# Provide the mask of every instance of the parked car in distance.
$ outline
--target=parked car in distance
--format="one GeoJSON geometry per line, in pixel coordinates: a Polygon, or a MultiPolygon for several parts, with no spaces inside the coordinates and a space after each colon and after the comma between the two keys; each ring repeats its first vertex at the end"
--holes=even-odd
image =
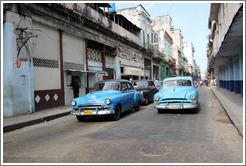
{"type": "Polygon", "coordinates": [[[157,88],[155,86],[154,82],[151,80],[133,80],[133,85],[135,89],[143,95],[144,101],[143,103],[146,105],[150,103],[149,102],[153,101],[153,96],[154,96],[156,92],[158,92],[157,88]]]}
{"type": "Polygon", "coordinates": [[[161,89],[163,85],[163,81],[154,81],[155,87],[156,85],[157,90],[160,90],[161,89]]]}
{"type": "Polygon", "coordinates": [[[181,109],[179,110],[186,109],[193,109],[196,113],[199,107],[198,96],[199,98],[198,93],[194,83],[194,81],[192,77],[172,77],[164,79],[163,83],[163,87],[159,92],[155,94],[154,99],[154,106],[158,111],[161,114],[162,110],[169,109],[181,109]]]}
{"type": "Polygon", "coordinates": [[[106,80],[95,83],[93,91],[89,93],[82,97],[75,98],[71,103],[72,107],[72,111],[71,114],[76,116],[79,121],[84,121],[89,116],[94,116],[109,115],[112,120],[116,120],[120,119],[121,113],[133,108],[137,111],[141,110],[140,109],[140,105],[143,100],[142,95],[134,89],[131,83],[127,80],[106,80]]]}

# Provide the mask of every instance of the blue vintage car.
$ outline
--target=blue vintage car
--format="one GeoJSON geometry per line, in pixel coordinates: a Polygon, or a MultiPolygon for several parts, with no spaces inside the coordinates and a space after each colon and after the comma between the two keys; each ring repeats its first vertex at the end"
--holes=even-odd
{"type": "Polygon", "coordinates": [[[83,121],[89,116],[94,116],[109,115],[112,120],[116,120],[120,119],[121,113],[133,108],[137,111],[140,110],[140,105],[143,100],[143,96],[133,88],[132,84],[127,80],[106,80],[104,81],[100,81],[94,84],[94,88],[90,94],[89,92],[86,96],[76,98],[71,102],[72,106],[72,110],[71,114],[76,116],[79,121],[83,121]]]}
{"type": "Polygon", "coordinates": [[[194,109],[195,113],[198,110],[199,106],[198,97],[198,93],[194,83],[194,81],[192,77],[169,77],[171,78],[166,78],[163,83],[163,87],[159,92],[155,94],[154,99],[154,106],[158,111],[160,114],[162,110],[169,109],[194,109]]]}

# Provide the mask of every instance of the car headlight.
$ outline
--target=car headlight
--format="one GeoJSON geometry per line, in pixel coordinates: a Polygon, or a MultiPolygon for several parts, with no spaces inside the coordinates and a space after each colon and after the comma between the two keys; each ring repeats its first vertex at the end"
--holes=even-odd
{"type": "Polygon", "coordinates": [[[72,100],[71,105],[74,106],[76,105],[76,101],[72,100]]]}
{"type": "Polygon", "coordinates": [[[189,97],[193,100],[197,97],[194,95],[192,95],[189,97]]]}
{"type": "Polygon", "coordinates": [[[154,98],[155,101],[158,101],[159,99],[158,95],[157,97],[156,95],[154,98]]]}
{"type": "Polygon", "coordinates": [[[108,106],[111,102],[110,99],[107,98],[105,101],[105,102],[108,106]]]}

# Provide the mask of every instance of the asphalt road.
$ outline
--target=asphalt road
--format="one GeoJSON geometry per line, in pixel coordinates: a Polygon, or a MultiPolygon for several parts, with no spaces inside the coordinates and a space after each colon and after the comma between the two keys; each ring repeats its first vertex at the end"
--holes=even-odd
{"type": "Polygon", "coordinates": [[[239,163],[243,162],[243,140],[236,129],[230,122],[224,111],[214,95],[207,87],[198,88],[199,92],[200,106],[200,111],[195,114],[190,111],[170,111],[160,114],[153,108],[153,103],[147,106],[142,106],[140,111],[136,112],[130,111],[122,115],[121,119],[115,122],[102,118],[91,119],[85,122],[78,122],[76,118],[71,115],[48,122],[28,127],[11,132],[3,134],[3,162],[6,163],[239,163]]]}

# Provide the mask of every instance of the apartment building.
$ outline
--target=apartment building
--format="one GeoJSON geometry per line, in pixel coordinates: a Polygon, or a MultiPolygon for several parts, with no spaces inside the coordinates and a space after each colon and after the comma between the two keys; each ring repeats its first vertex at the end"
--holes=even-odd
{"type": "Polygon", "coordinates": [[[219,86],[233,92],[243,95],[243,34],[243,19],[243,3],[211,3],[210,13],[209,22],[208,22],[211,33],[209,37],[208,48],[208,74],[210,79],[216,79],[219,86]]]}
{"type": "Polygon", "coordinates": [[[116,10],[117,13],[122,15],[125,17],[135,25],[141,29],[141,37],[140,35],[142,45],[146,50],[144,53],[144,78],[147,79],[153,79],[153,66],[155,66],[159,68],[159,65],[155,63],[155,65],[153,65],[153,59],[152,57],[154,53],[153,48],[153,46],[151,42],[151,33],[152,35],[151,26],[151,22],[150,15],[142,5],[141,4],[135,7],[116,10]]]}

